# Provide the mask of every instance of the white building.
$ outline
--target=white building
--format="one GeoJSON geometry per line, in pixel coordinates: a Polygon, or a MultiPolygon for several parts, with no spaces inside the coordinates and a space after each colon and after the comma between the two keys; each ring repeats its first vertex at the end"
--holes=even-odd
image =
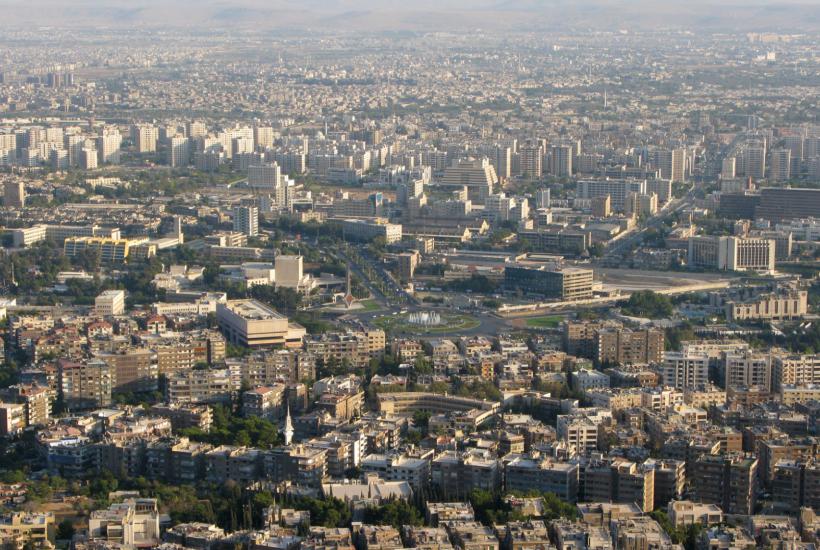
{"type": "Polygon", "coordinates": [[[125,291],[121,290],[106,290],[96,297],[95,302],[95,312],[97,316],[111,316],[122,315],[125,310],[125,291]]]}
{"type": "Polygon", "coordinates": [[[89,539],[104,541],[108,543],[117,543],[129,549],[153,547],[160,543],[160,528],[159,515],[156,499],[142,498],[128,499],[121,503],[112,504],[106,509],[93,511],[89,519],[89,539]]]}
{"type": "Polygon", "coordinates": [[[708,377],[710,358],[708,354],[703,352],[686,351],[676,351],[664,352],[664,362],[661,368],[661,373],[664,385],[680,389],[689,388],[697,388],[708,384],[708,377]]]}
{"type": "Polygon", "coordinates": [[[596,388],[606,388],[610,386],[610,380],[609,376],[601,372],[587,369],[583,369],[571,373],[571,379],[573,388],[579,391],[587,391],[596,388]]]}
{"type": "Polygon", "coordinates": [[[233,212],[234,218],[233,223],[235,231],[242,233],[248,236],[257,236],[259,232],[258,228],[259,218],[259,209],[255,206],[240,206],[235,208],[233,212]]]}

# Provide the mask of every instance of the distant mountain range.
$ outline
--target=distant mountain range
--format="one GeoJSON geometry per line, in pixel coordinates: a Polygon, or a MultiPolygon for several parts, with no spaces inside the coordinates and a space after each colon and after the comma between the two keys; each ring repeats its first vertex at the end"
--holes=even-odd
{"type": "Polygon", "coordinates": [[[741,1],[669,0],[304,0],[71,0],[0,0],[0,27],[39,26],[165,26],[236,27],[266,29],[374,30],[459,31],[475,29],[508,31],[513,30],[621,29],[684,28],[692,30],[727,31],[775,30],[783,32],[820,32],[820,2],[816,0],[741,1]]]}

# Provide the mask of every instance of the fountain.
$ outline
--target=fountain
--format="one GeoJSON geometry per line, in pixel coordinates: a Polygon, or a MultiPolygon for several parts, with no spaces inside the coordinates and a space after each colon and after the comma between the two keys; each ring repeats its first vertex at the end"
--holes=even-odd
{"type": "Polygon", "coordinates": [[[435,312],[419,311],[421,312],[413,312],[408,315],[408,322],[411,324],[427,327],[431,327],[440,325],[442,321],[439,313],[435,312]]]}

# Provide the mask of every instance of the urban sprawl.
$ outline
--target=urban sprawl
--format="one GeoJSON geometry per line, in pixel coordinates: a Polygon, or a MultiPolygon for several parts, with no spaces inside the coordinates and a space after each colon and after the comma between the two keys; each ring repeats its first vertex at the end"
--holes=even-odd
{"type": "Polygon", "coordinates": [[[663,30],[534,32],[283,33],[134,29],[6,29],[0,33],[0,320],[0,540],[4,548],[216,550],[814,550],[820,538],[820,96],[819,35],[778,32],[720,33],[663,30]]]}

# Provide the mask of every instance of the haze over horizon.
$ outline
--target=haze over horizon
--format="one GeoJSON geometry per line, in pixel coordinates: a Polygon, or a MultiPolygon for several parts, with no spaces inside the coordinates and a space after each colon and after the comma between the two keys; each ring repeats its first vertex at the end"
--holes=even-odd
{"type": "Polygon", "coordinates": [[[726,31],[792,30],[796,32],[813,32],[820,29],[820,2],[806,0],[754,1],[750,2],[666,1],[661,3],[636,0],[586,0],[582,2],[567,0],[421,0],[410,4],[396,0],[276,0],[269,2],[258,0],[227,1],[223,0],[184,0],[171,3],[154,0],[127,2],[115,0],[86,0],[67,4],[57,0],[0,0],[4,15],[0,28],[19,25],[86,26],[201,26],[205,28],[241,27],[262,30],[280,30],[305,28],[346,31],[461,31],[471,29],[506,31],[516,29],[528,31],[576,28],[639,30],[657,28],[675,28],[715,32],[726,31]]]}

